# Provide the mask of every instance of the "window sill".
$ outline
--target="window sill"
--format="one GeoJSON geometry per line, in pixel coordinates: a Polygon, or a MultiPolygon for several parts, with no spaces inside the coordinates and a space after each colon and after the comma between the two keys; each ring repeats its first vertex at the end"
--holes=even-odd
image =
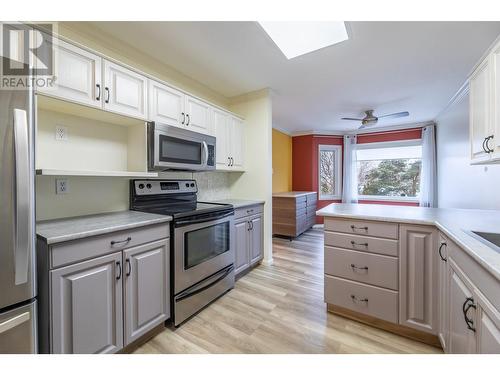
{"type": "Polygon", "coordinates": [[[419,203],[419,198],[407,197],[409,198],[401,197],[400,197],[378,196],[358,196],[358,201],[384,201],[391,202],[412,203],[419,203]]]}
{"type": "Polygon", "coordinates": [[[340,200],[343,198],[340,196],[320,196],[319,195],[318,200],[323,201],[340,200]]]}

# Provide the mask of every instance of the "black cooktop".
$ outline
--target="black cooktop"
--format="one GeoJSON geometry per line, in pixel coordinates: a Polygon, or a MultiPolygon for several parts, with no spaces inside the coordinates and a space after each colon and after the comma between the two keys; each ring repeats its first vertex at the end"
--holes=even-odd
{"type": "Polygon", "coordinates": [[[174,219],[184,217],[197,215],[219,211],[226,210],[232,210],[234,206],[227,204],[208,203],[202,202],[183,202],[177,204],[173,203],[163,206],[148,207],[143,210],[147,212],[166,215],[172,216],[174,219]]]}
{"type": "Polygon", "coordinates": [[[229,204],[201,202],[197,201],[197,185],[195,180],[131,180],[130,187],[130,209],[140,211],[172,216],[175,219],[183,217],[194,216],[211,213],[219,211],[230,211],[234,210],[233,206],[229,204]]]}

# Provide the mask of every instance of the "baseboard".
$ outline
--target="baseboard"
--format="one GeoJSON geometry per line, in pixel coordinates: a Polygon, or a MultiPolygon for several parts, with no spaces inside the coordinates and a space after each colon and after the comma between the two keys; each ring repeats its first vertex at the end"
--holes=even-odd
{"type": "Polygon", "coordinates": [[[327,304],[327,311],[337,315],[345,317],[386,331],[418,341],[440,348],[442,348],[438,336],[411,328],[390,322],[357,312],[332,304],[327,304]]]}

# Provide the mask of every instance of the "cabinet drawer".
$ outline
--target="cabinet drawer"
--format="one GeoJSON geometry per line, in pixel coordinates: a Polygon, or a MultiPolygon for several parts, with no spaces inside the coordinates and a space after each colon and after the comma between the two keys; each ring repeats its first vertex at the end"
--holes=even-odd
{"type": "Polygon", "coordinates": [[[344,248],[348,249],[394,256],[398,256],[398,241],[396,240],[378,238],[366,236],[353,235],[333,232],[325,232],[325,245],[344,248]]]}
{"type": "Polygon", "coordinates": [[[307,195],[306,198],[307,206],[315,206],[317,202],[317,195],[315,194],[310,194],[312,195],[307,195]]]}
{"type": "Polygon", "coordinates": [[[398,224],[392,223],[369,221],[351,220],[347,219],[329,218],[325,218],[325,230],[347,233],[394,239],[398,239],[398,224]]]}
{"type": "Polygon", "coordinates": [[[54,268],[118,251],[169,237],[169,224],[160,224],[158,225],[148,226],[129,230],[113,232],[113,233],[66,242],[52,246],[50,250],[50,267],[54,268]]]}
{"type": "Polygon", "coordinates": [[[398,259],[393,257],[365,253],[357,251],[341,249],[325,246],[324,264],[325,274],[341,277],[378,286],[395,290],[398,290],[398,259]]]}
{"type": "Polygon", "coordinates": [[[352,310],[361,313],[394,323],[398,323],[398,292],[343,279],[331,276],[325,275],[324,296],[325,302],[352,310]]]}
{"type": "Polygon", "coordinates": [[[261,204],[259,205],[249,206],[236,209],[235,212],[235,220],[236,220],[243,217],[252,215],[261,214],[263,211],[263,205],[261,204]]]}

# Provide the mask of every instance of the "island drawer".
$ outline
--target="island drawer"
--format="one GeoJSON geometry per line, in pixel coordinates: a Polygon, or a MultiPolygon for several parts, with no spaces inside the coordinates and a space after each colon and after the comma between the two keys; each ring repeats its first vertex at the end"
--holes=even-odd
{"type": "Polygon", "coordinates": [[[324,225],[325,231],[332,231],[362,235],[386,238],[394,239],[398,239],[398,224],[394,223],[370,221],[354,220],[337,218],[325,217],[324,225]]]}
{"type": "Polygon", "coordinates": [[[343,279],[336,277],[325,275],[324,296],[325,302],[384,320],[389,322],[398,323],[398,292],[343,279]]]}
{"type": "Polygon", "coordinates": [[[388,255],[398,257],[398,241],[396,240],[365,236],[325,231],[324,237],[326,245],[367,252],[388,255]]]}
{"type": "Polygon", "coordinates": [[[331,275],[395,290],[398,290],[398,259],[393,257],[365,253],[357,251],[341,249],[325,246],[324,264],[325,274],[331,275]]]}
{"type": "Polygon", "coordinates": [[[50,268],[54,268],[93,258],[162,239],[169,237],[169,224],[158,224],[100,235],[80,239],[56,244],[50,246],[50,268]]]}

